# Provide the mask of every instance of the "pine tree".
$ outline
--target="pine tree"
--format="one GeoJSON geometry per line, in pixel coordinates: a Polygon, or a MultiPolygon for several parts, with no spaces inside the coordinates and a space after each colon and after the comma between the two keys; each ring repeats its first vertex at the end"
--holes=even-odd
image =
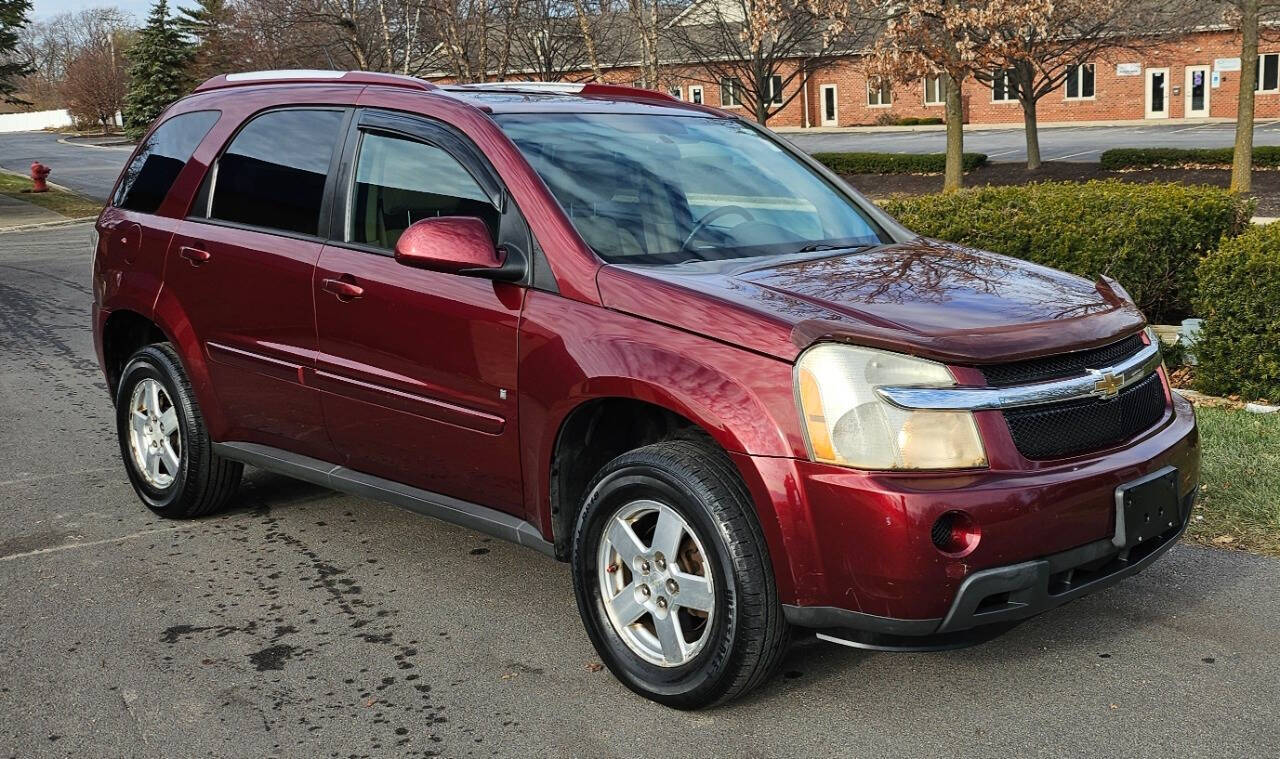
{"type": "Polygon", "coordinates": [[[191,50],[178,27],[170,17],[167,0],[157,0],[150,13],[146,24],[137,34],[136,40],[125,55],[129,61],[129,86],[124,105],[124,124],[126,132],[134,138],[140,137],[167,106],[185,94],[190,84],[186,68],[191,58],[191,50]]]}
{"type": "Polygon", "coordinates": [[[13,95],[17,87],[16,79],[30,72],[31,68],[26,61],[18,60],[13,57],[21,31],[28,21],[28,15],[32,6],[30,0],[0,0],[0,102],[23,104],[26,103],[13,95]]]}
{"type": "Polygon", "coordinates": [[[177,26],[194,41],[195,48],[190,71],[196,81],[202,81],[216,75],[233,72],[241,68],[234,8],[225,0],[198,0],[196,7],[190,9],[178,7],[177,26]]]}

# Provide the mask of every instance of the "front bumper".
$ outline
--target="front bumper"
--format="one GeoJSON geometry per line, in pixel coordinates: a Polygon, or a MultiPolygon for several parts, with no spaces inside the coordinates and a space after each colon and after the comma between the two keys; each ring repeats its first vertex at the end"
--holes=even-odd
{"type": "Polygon", "coordinates": [[[1021,621],[1107,587],[1146,568],[1177,542],[1188,524],[1195,499],[1195,490],[1181,497],[1178,524],[1157,538],[1129,549],[1118,549],[1111,537],[1038,559],[974,572],[962,582],[946,615],[939,619],[905,620],[874,616],[832,607],[784,606],[788,621],[795,625],[822,630],[826,638],[857,647],[888,650],[923,650],[954,647],[984,640],[1021,621]]]}
{"type": "MultiPolygon", "coordinates": [[[[855,631],[893,648],[945,646],[945,638],[968,639],[994,631],[1108,585],[1142,569],[1171,544],[1186,524],[1199,478],[1200,454],[1193,409],[1182,397],[1173,396],[1167,418],[1148,433],[1114,450],[1063,461],[994,463],[988,471],[928,474],[862,472],[792,459],[735,456],[758,506],[788,619],[797,626],[826,631],[855,631]],[[1170,531],[1124,557],[1116,544],[1116,489],[1171,466],[1177,470],[1181,520],[1170,531]],[[956,557],[939,553],[930,540],[930,528],[939,516],[954,509],[968,513],[982,529],[981,541],[970,554],[956,557]]],[[[993,433],[983,436],[1006,462],[1013,445],[993,433]]]]}

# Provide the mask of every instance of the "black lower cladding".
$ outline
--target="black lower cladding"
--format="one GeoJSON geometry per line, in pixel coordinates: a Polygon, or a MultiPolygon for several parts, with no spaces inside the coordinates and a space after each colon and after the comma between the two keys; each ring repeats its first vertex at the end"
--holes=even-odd
{"type": "Polygon", "coordinates": [[[1128,548],[1118,549],[1110,537],[1036,560],[974,572],[962,583],[945,618],[912,620],[881,617],[830,607],[783,607],[790,624],[813,629],[848,645],[875,650],[921,651],[955,648],[980,643],[1002,634],[1026,619],[1113,584],[1144,569],[1173,545],[1185,529],[1195,498],[1195,490],[1175,502],[1180,516],[1172,528],[1128,548]]]}
{"type": "Polygon", "coordinates": [[[1059,458],[1107,448],[1130,439],[1156,425],[1164,415],[1168,405],[1160,374],[1155,373],[1122,391],[1113,399],[1089,399],[1007,410],[1003,414],[1019,452],[1028,459],[1039,460],[1059,458]]]}

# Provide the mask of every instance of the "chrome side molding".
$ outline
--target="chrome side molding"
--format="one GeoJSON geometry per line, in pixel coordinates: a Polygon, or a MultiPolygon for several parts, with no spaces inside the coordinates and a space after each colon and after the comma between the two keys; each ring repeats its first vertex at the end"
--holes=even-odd
{"type": "Polygon", "coordinates": [[[1084,399],[1112,399],[1124,388],[1144,379],[1154,372],[1162,361],[1159,345],[1151,343],[1124,361],[1111,367],[1089,371],[1087,376],[1025,385],[998,388],[980,387],[925,388],[919,387],[880,387],[875,390],[881,398],[900,408],[915,410],[998,410],[1084,399]]]}

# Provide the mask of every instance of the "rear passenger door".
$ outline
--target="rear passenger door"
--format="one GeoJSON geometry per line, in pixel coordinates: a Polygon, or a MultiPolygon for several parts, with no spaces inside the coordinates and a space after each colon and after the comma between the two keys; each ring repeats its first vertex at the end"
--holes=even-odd
{"type": "Polygon", "coordinates": [[[321,228],[327,229],[328,204],[334,167],[351,110],[339,108],[284,108],[253,115],[230,140],[211,169],[189,216],[180,226],[170,248],[166,282],[182,304],[207,358],[213,388],[231,427],[225,438],[265,444],[326,460],[336,458],[324,429],[318,391],[305,385],[305,373],[314,367],[317,348],[311,287],[313,272],[322,247],[321,228]]]}
{"type": "Polygon", "coordinates": [[[528,252],[528,230],[512,203],[504,209],[503,193],[491,169],[470,143],[446,127],[423,118],[372,110],[363,112],[351,130],[340,195],[342,208],[315,272],[314,293],[319,345],[317,380],[331,437],[349,468],[523,516],[516,417],[517,327],[525,289],[518,285],[406,267],[392,258],[396,240],[411,223],[433,216],[473,216],[484,221],[496,241],[528,252]],[[354,287],[356,291],[333,286],[336,281],[354,287]]]}

